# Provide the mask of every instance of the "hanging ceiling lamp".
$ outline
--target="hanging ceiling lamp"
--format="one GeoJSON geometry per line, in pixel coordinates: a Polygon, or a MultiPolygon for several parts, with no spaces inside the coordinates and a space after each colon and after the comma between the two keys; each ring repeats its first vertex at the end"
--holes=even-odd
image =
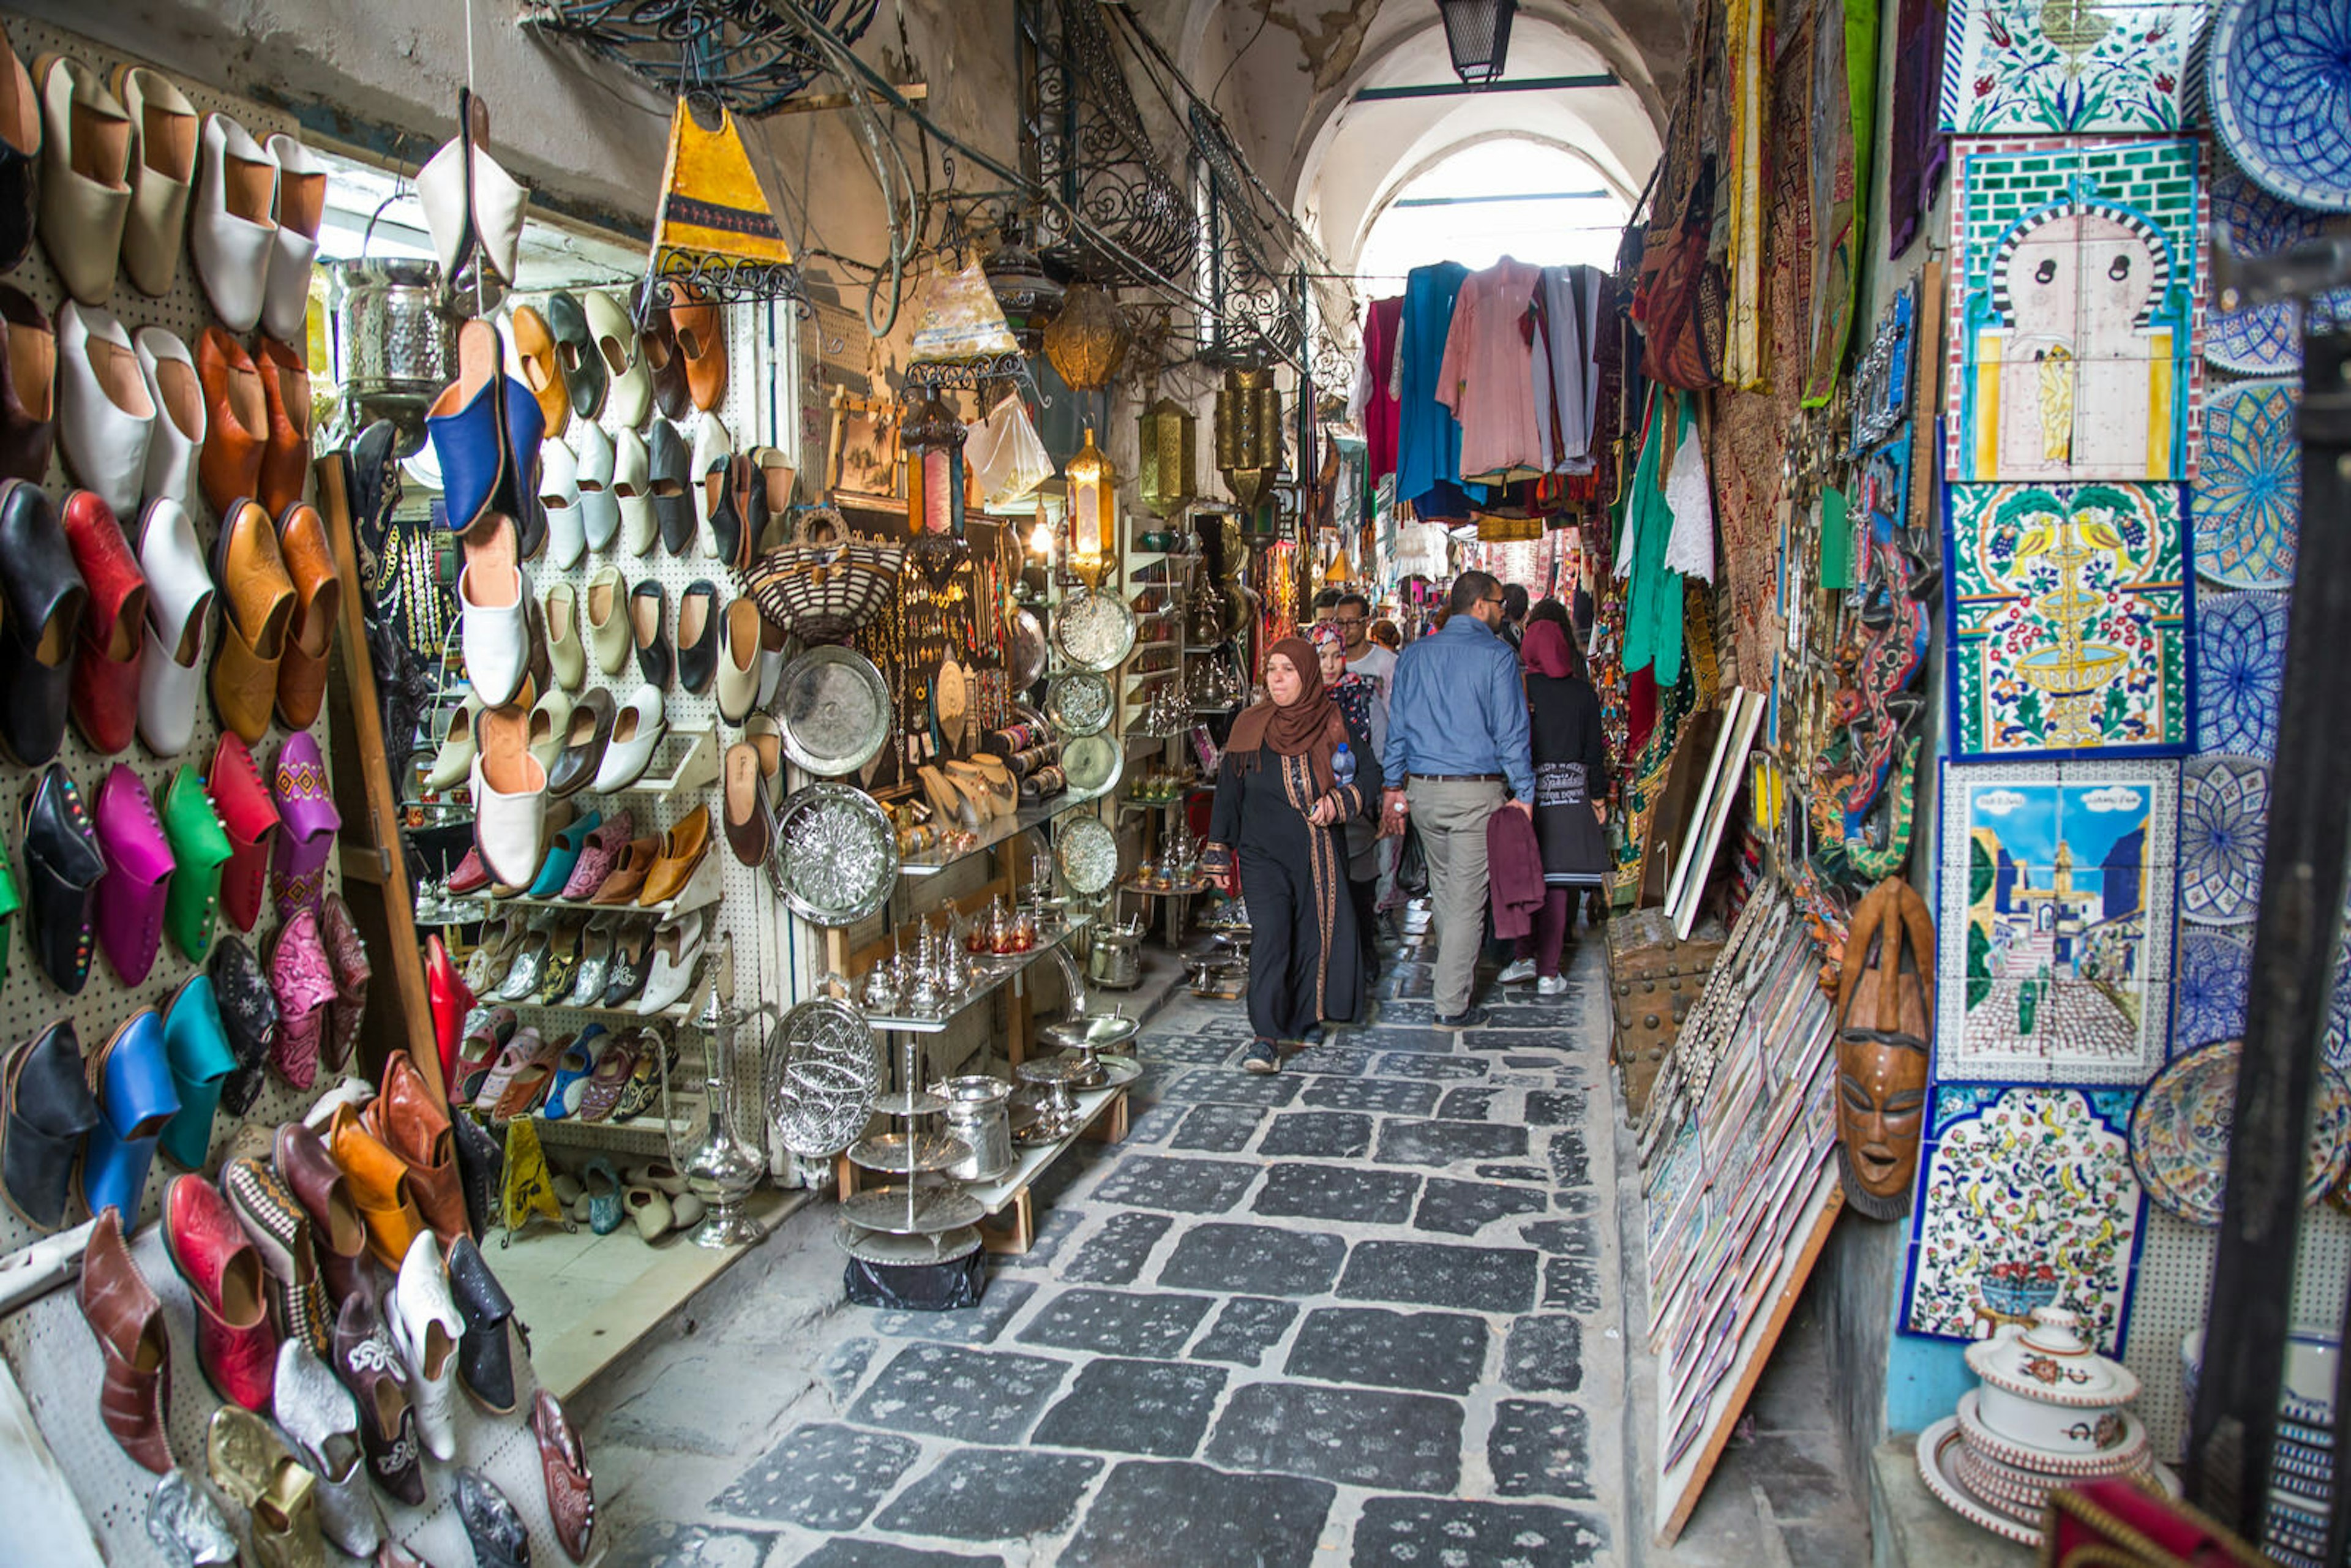
{"type": "Polygon", "coordinates": [[[1069,538],[1067,565],[1090,589],[1100,585],[1119,537],[1115,469],[1096,443],[1092,427],[1088,425],[1083,448],[1066,464],[1065,474],[1069,488],[1069,538]]]}
{"type": "Polygon", "coordinates": [[[907,472],[907,510],[910,533],[918,538],[926,535],[943,535],[959,538],[964,535],[965,511],[962,452],[967,439],[966,428],[952,410],[934,394],[908,413],[900,428],[907,472]]]}
{"type": "Polygon", "coordinates": [[[1503,76],[1517,0],[1437,0],[1452,66],[1462,83],[1475,88],[1495,83],[1503,76]]]}
{"type": "Polygon", "coordinates": [[[1181,507],[1196,494],[1196,422],[1191,413],[1170,398],[1161,397],[1142,413],[1137,422],[1140,456],[1137,494],[1144,505],[1164,516],[1181,507]]]}
{"type": "Polygon", "coordinates": [[[1046,357],[1067,385],[1081,392],[1105,388],[1123,357],[1132,331],[1124,313],[1108,291],[1091,284],[1081,284],[1068,290],[1057,317],[1043,331],[1043,348],[1046,357]]]}
{"type": "Polygon", "coordinates": [[[1032,357],[1040,350],[1046,328],[1058,317],[1063,303],[1066,287],[1048,272],[1039,256],[1008,225],[1004,243],[980,264],[998,304],[1023,353],[1032,357]]]}
{"type": "Polygon", "coordinates": [[[1255,517],[1283,460],[1282,402],[1270,369],[1228,369],[1217,396],[1215,434],[1217,467],[1242,510],[1255,517]]]}

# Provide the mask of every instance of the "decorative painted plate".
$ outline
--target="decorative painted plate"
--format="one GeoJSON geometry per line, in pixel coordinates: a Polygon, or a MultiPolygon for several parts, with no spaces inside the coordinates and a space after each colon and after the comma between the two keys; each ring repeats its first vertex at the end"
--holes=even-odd
{"type": "Polygon", "coordinates": [[[2280,589],[2292,584],[2301,508],[2301,448],[2296,432],[2297,382],[2272,380],[2209,387],[2204,406],[2205,437],[2201,465],[2190,492],[2195,568],[2199,575],[2232,589],[2280,589]]]}
{"type": "Polygon", "coordinates": [[[794,763],[819,777],[840,777],[857,772],[877,755],[888,738],[893,719],[891,695],[883,673],[864,654],[843,644],[809,647],[783,670],[771,710],[778,721],[784,751],[794,763]]]}
{"type": "Polygon", "coordinates": [[[1948,1416],[1929,1425],[1917,1438],[1916,1458],[1922,1478],[1938,1500],[1967,1520],[1999,1536],[2025,1546],[2037,1546],[2043,1540],[2043,1531],[2024,1524],[1972,1495],[1954,1474],[1954,1462],[1961,1442],[1956,1416],[1948,1416]]]}
{"type": "Polygon", "coordinates": [[[1055,614],[1052,633],[1055,643],[1068,662],[1082,670],[1102,674],[1117,666],[1133,651],[1137,636],[1136,616],[1117,595],[1081,590],[1067,598],[1055,614]]]}
{"type": "Polygon", "coordinates": [[[1042,712],[1056,729],[1067,736],[1079,737],[1095,735],[1106,727],[1111,720],[1114,696],[1109,679],[1101,674],[1088,671],[1072,671],[1055,677],[1048,685],[1042,712]]]}
{"type": "MultiPolygon", "coordinates": [[[[2273,255],[2321,234],[2326,222],[2321,215],[2282,200],[2252,181],[2225,156],[2214,156],[2210,184],[2213,221],[2224,228],[2233,250],[2242,258],[2273,255]]],[[[2301,308],[2289,301],[2229,312],[2212,311],[2209,317],[2203,353],[2210,363],[2241,374],[2268,376],[2295,374],[2302,364],[2301,308]]],[[[2319,297],[2310,308],[2313,330],[2333,330],[2351,322],[2351,288],[2319,297]]]]}
{"type": "Polygon", "coordinates": [[[2185,769],[2179,843],[2180,914],[2189,920],[2216,925],[2247,925],[2254,920],[2258,908],[2270,799],[2270,773],[2266,764],[2246,757],[2215,756],[2192,759],[2185,769]]]}
{"type": "MultiPolygon", "coordinates": [[[[2130,1133],[2131,1158],[2151,1199],[2178,1217],[2200,1226],[2216,1227],[2220,1221],[2241,1040],[2231,1038],[2195,1051],[2168,1064],[2147,1086],[2132,1115],[2130,1133]]],[[[2322,1063],[2314,1092],[2314,1123],[2305,1165],[2304,1204],[2315,1204],[2341,1179],[2351,1160],[2351,1085],[2332,1067],[2322,1063]]]]}
{"type": "Polygon", "coordinates": [[[2209,929],[2184,932],[2179,942],[2172,1019],[2174,1054],[2242,1035],[2250,977],[2250,948],[2233,935],[2209,929]]]}
{"type": "Polygon", "coordinates": [[[2197,742],[2200,751],[2249,757],[2265,762],[2273,760],[2288,619],[2288,595],[2276,591],[2199,593],[2195,609],[2198,634],[2196,685],[2197,742]]]}
{"type": "Polygon", "coordinates": [[[2327,212],[2351,212],[2351,10],[2339,0],[2222,0],[2212,25],[2209,46],[2209,110],[2218,138],[2254,181],[2283,199],[2327,212]]]}
{"type": "Polygon", "coordinates": [[[1006,623],[1006,666],[1015,689],[1025,691],[1044,676],[1048,663],[1048,647],[1044,632],[1033,612],[1025,608],[1014,611],[1006,623]]]}
{"type": "Polygon", "coordinates": [[[1112,886],[1117,877],[1119,852],[1115,833],[1097,817],[1078,813],[1064,820],[1057,831],[1054,853],[1057,865],[1071,892],[1087,898],[1098,897],[1112,886]]]}
{"type": "Polygon", "coordinates": [[[775,891],[797,915],[831,928],[856,924],[880,909],[895,883],[900,860],[894,830],[883,808],[865,791],[840,784],[819,782],[807,785],[788,797],[778,814],[776,846],[768,863],[775,891]]]}
{"type": "Polygon", "coordinates": [[[1123,768],[1123,749],[1119,740],[1103,733],[1072,738],[1063,747],[1061,764],[1070,789],[1081,795],[1102,793],[1115,785],[1123,768]]]}

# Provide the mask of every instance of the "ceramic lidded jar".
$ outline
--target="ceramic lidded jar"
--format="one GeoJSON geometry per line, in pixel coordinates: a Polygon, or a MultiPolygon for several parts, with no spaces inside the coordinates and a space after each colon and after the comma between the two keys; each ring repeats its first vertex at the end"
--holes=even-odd
{"type": "Polygon", "coordinates": [[[2127,1425],[2120,1409],[2139,1393],[2139,1378],[2118,1363],[2098,1354],[2084,1335],[2079,1316],[2065,1308],[2044,1306],[2033,1309],[2031,1327],[2005,1323],[1991,1341],[1971,1344],[1965,1353],[1968,1364],[1982,1381],[1977,1409],[1985,1427],[2016,1443],[2067,1457],[2108,1452],[2126,1441],[2127,1425]]]}

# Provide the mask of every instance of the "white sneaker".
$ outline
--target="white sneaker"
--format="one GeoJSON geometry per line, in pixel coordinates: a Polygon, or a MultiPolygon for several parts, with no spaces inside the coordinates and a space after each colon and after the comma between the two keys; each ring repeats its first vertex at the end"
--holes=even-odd
{"type": "Polygon", "coordinates": [[[1507,985],[1522,983],[1536,977],[1536,966],[1533,959],[1520,957],[1502,969],[1498,978],[1498,983],[1507,985]]]}
{"type": "Polygon", "coordinates": [[[1568,989],[1568,980],[1562,974],[1539,977],[1536,988],[1537,996],[1548,998],[1563,995],[1568,989]]]}

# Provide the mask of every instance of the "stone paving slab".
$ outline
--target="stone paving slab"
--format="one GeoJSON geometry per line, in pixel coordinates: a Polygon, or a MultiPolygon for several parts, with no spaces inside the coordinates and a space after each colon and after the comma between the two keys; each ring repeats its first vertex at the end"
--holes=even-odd
{"type": "Polygon", "coordinates": [[[1455,1401],[1428,1395],[1284,1383],[1255,1383],[1237,1388],[1217,1419],[1204,1456],[1210,1463],[1240,1472],[1273,1471],[1384,1490],[1449,1493],[1458,1486],[1461,1469],[1462,1406],[1455,1401]]]}
{"type": "Polygon", "coordinates": [[[888,1431],[922,1432],[969,1443],[1004,1443],[1018,1440],[1060,1387],[1069,1365],[1059,1359],[925,1343],[909,1343],[875,1377],[850,1411],[850,1419],[888,1431]]]}
{"type": "Polygon", "coordinates": [[[1604,1523],[1589,1515],[1554,1508],[1426,1498],[1379,1497],[1368,1500],[1355,1526],[1353,1568],[1429,1568],[1430,1564],[1511,1568],[1586,1568],[1600,1562],[1607,1539],[1604,1523]]]}
{"type": "Polygon", "coordinates": [[[1399,1225],[1409,1216],[1421,1179],[1406,1173],[1357,1168],[1341,1165],[1282,1162],[1270,1165],[1251,1206],[1256,1214],[1367,1225],[1399,1225]]]}
{"type": "Polygon", "coordinates": [[[1473,1235],[1498,1220],[1546,1211],[1550,1202],[1541,1190],[1507,1186],[1489,1181],[1471,1182],[1432,1176],[1426,1180],[1414,1222],[1415,1229],[1462,1236],[1473,1235]]]}
{"type": "Polygon", "coordinates": [[[1234,1162],[1137,1155],[1125,1157],[1093,1190],[1093,1196],[1103,1201],[1152,1208],[1202,1214],[1222,1213],[1233,1208],[1258,1175],[1255,1166],[1234,1162]]]}
{"type": "Polygon", "coordinates": [[[1524,1249],[1489,1248],[1398,1240],[1367,1240],[1354,1247],[1336,1293],[1349,1299],[1429,1304],[1488,1312],[1523,1312],[1534,1306],[1539,1253],[1524,1249]]]}
{"type": "Polygon", "coordinates": [[[1211,1297],[1102,1289],[1072,1289],[1055,1296],[1020,1329],[1016,1338],[1023,1344],[1102,1354],[1172,1354],[1182,1349],[1215,1302],[1211,1297]]]}
{"type": "Polygon", "coordinates": [[[1437,1312],[1401,1312],[1374,1308],[1322,1308],[1308,1312],[1283,1366],[1289,1375],[1330,1382],[1458,1395],[1469,1393],[1484,1373],[1490,1329],[1480,1316],[1437,1312]]]}
{"type": "Polygon", "coordinates": [[[1340,1268],[1346,1242],[1336,1235],[1265,1225],[1202,1223],[1183,1235],[1159,1276],[1160,1284],[1178,1289],[1275,1296],[1312,1296],[1328,1291],[1340,1268]]]}
{"type": "Polygon", "coordinates": [[[1194,1107],[1166,1141],[1171,1149],[1235,1154],[1247,1146],[1269,1113],[1264,1106],[1219,1103],[1203,1103],[1194,1107]]]}
{"type": "Polygon", "coordinates": [[[974,1448],[953,1449],[928,1471],[915,1479],[873,1521],[878,1529],[915,1535],[982,1542],[1057,1534],[1070,1526],[1090,1484],[1104,1467],[1102,1460],[1085,1456],[1026,1449],[974,1448]]]}
{"type": "Polygon", "coordinates": [[[1190,1354],[1196,1358],[1229,1362],[1249,1366],[1258,1366],[1266,1352],[1287,1333],[1300,1308],[1292,1301],[1238,1295],[1227,1301],[1212,1327],[1196,1344],[1190,1354]]]}
{"type": "Polygon", "coordinates": [[[1196,1451],[1229,1374],[1223,1367],[1189,1363],[1107,1358],[1084,1364],[1070,1393],[1046,1413],[1030,1441],[1039,1445],[1186,1458],[1196,1451]]]}
{"type": "Polygon", "coordinates": [[[1311,1561],[1335,1492],[1328,1484],[1283,1475],[1234,1475],[1189,1462],[1129,1461],[1113,1468],[1058,1561],[1064,1568],[1131,1568],[1139,1563],[1252,1564],[1254,1568],[1305,1568],[1311,1561]]]}
{"type": "Polygon", "coordinates": [[[1063,1280],[1118,1285],[1131,1284],[1138,1277],[1150,1251],[1175,1222],[1170,1215],[1144,1212],[1128,1212],[1111,1215],[1092,1237],[1081,1244],[1071,1261],[1060,1271],[1063,1280]]]}
{"type": "Polygon", "coordinates": [[[861,1523],[916,1459],[920,1447],[909,1438],[827,1422],[797,1427],[711,1500],[712,1511],[740,1519],[797,1524],[814,1531],[835,1531],[852,1529],[861,1523]]]}
{"type": "Polygon", "coordinates": [[[1360,1157],[1368,1154],[1373,1139],[1373,1121],[1369,1115],[1356,1113],[1297,1111],[1274,1113],[1259,1145],[1259,1153],[1267,1155],[1301,1155],[1337,1158],[1360,1157]]]}

